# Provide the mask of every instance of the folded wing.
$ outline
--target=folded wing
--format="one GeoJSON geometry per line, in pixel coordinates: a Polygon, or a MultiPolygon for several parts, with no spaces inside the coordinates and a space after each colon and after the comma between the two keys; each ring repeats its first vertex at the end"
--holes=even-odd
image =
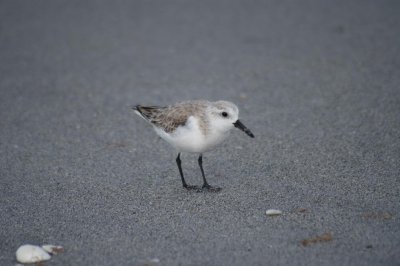
{"type": "Polygon", "coordinates": [[[185,125],[188,118],[188,113],[183,111],[178,108],[165,107],[153,106],[146,106],[136,105],[131,109],[134,109],[138,115],[139,115],[147,121],[157,127],[162,128],[165,132],[170,133],[174,132],[177,127],[185,125]]]}

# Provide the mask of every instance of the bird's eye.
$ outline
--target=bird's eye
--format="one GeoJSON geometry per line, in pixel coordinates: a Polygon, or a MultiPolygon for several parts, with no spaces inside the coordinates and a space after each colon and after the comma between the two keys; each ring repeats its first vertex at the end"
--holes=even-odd
{"type": "Polygon", "coordinates": [[[224,117],[227,117],[228,115],[228,113],[227,112],[223,112],[220,114],[224,117]]]}

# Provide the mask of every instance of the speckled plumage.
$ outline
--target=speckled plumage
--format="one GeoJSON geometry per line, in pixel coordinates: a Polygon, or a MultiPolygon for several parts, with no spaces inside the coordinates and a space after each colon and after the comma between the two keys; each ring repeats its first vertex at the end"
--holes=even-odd
{"type": "Polygon", "coordinates": [[[219,101],[213,102],[202,100],[197,100],[193,101],[187,101],[164,107],[152,106],[145,106],[137,105],[133,107],[137,114],[153,125],[154,128],[158,135],[175,147],[178,151],[182,151],[200,153],[209,150],[224,140],[229,134],[229,130],[233,128],[235,123],[238,119],[239,110],[233,103],[225,101],[219,101]],[[222,117],[222,113],[227,113],[226,117],[222,117]]]}
{"type": "Polygon", "coordinates": [[[190,116],[193,116],[199,118],[199,125],[203,134],[206,135],[207,133],[207,121],[206,116],[204,110],[212,103],[207,101],[201,100],[196,101],[190,101],[182,102],[177,104],[164,107],[152,106],[143,106],[137,105],[136,110],[146,119],[151,123],[163,129],[165,132],[170,133],[174,132],[179,126],[184,126],[190,116]]]}

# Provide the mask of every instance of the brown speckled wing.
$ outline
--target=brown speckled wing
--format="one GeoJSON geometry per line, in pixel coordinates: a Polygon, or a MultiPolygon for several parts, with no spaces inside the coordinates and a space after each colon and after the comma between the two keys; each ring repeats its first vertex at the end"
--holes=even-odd
{"type": "Polygon", "coordinates": [[[206,103],[202,101],[193,101],[189,102],[183,102],[176,105],[164,107],[152,106],[135,106],[136,110],[141,113],[141,115],[151,123],[163,129],[165,132],[170,133],[174,132],[179,126],[184,126],[187,120],[190,116],[195,116],[200,118],[200,127],[204,134],[205,132],[205,115],[202,111],[205,107],[206,103]]]}
{"type": "Polygon", "coordinates": [[[185,124],[189,115],[182,112],[178,112],[175,108],[168,107],[146,106],[136,106],[136,110],[140,112],[144,118],[145,118],[151,123],[163,129],[165,132],[170,133],[174,131],[178,127],[185,124]]]}

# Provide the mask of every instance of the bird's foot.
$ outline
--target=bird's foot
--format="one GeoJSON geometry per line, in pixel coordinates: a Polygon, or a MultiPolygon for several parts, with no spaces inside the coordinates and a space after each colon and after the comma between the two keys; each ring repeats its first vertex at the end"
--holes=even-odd
{"type": "Polygon", "coordinates": [[[198,186],[192,185],[188,185],[186,183],[183,187],[187,190],[189,191],[193,190],[197,190],[196,191],[200,189],[198,186]]]}
{"type": "Polygon", "coordinates": [[[222,190],[223,189],[219,187],[215,187],[208,185],[210,184],[204,184],[201,189],[198,190],[198,192],[204,192],[202,191],[213,192],[218,192],[222,190]]]}

